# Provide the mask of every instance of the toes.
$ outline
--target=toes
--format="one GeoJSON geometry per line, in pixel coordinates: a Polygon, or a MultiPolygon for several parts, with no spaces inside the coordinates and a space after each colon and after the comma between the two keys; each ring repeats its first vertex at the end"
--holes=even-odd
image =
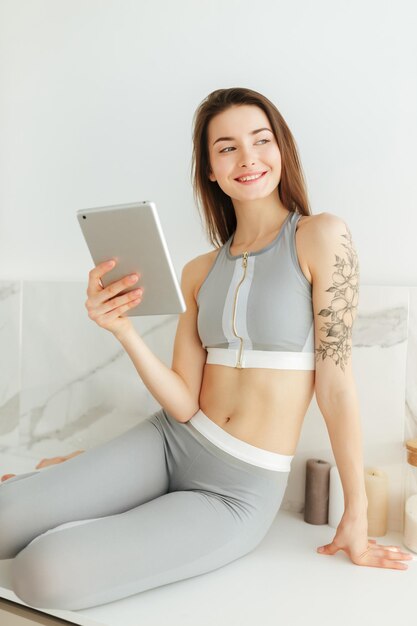
{"type": "Polygon", "coordinates": [[[3,482],[10,478],[15,477],[13,476],[17,476],[14,474],[6,474],[2,476],[0,480],[2,481],[0,482],[3,482]]]}

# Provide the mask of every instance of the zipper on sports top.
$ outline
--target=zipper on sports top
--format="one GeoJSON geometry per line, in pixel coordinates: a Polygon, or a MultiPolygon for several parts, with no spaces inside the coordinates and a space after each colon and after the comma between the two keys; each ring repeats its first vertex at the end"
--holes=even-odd
{"type": "Polygon", "coordinates": [[[237,362],[235,366],[237,368],[242,368],[243,344],[243,338],[237,334],[235,323],[236,321],[236,313],[237,297],[239,289],[244,280],[246,275],[247,261],[249,253],[248,252],[244,252],[242,260],[242,267],[244,268],[244,272],[242,277],[240,281],[237,286],[234,298],[233,319],[233,331],[235,335],[240,341],[240,345],[237,362]]]}

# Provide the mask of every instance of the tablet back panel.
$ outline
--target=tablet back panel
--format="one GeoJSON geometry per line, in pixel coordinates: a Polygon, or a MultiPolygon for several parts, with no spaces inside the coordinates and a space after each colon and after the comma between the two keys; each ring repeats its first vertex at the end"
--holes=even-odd
{"type": "Polygon", "coordinates": [[[139,287],[144,289],[141,303],[124,313],[129,316],[176,314],[184,312],[186,307],[183,295],[172,263],[155,204],[149,201],[87,209],[77,211],[77,217],[95,265],[113,258],[117,260],[116,266],[104,275],[101,280],[104,287],[131,273],[140,273],[139,280],[131,286],[124,289],[117,294],[119,296],[139,287]]]}

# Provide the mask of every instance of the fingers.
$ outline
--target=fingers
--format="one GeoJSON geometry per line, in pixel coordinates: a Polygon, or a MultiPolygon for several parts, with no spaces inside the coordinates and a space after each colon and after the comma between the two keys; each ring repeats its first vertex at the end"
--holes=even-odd
{"type": "MultiPolygon", "coordinates": [[[[95,319],[99,316],[109,312],[122,305],[130,303],[133,295],[136,299],[142,296],[143,290],[142,288],[124,294],[118,298],[114,298],[119,292],[133,286],[135,282],[139,279],[140,274],[134,274],[126,276],[104,288],[100,279],[116,265],[115,259],[99,264],[90,271],[87,292],[88,298],[85,304],[91,319],[95,319]]],[[[118,311],[116,317],[119,316],[122,311],[118,311]]],[[[128,308],[127,306],[124,311],[128,308]]]]}
{"type": "Polygon", "coordinates": [[[388,558],[393,558],[402,559],[404,558],[412,560],[414,558],[412,554],[404,550],[401,546],[395,545],[390,545],[378,544],[375,539],[369,539],[368,541],[370,545],[367,547],[372,550],[373,550],[373,554],[380,554],[380,556],[382,551],[388,558]]]}
{"type": "Polygon", "coordinates": [[[383,558],[389,560],[413,560],[413,556],[409,553],[404,551],[398,546],[386,546],[381,544],[373,546],[370,546],[368,550],[372,552],[372,556],[377,557],[383,558]]]}
{"type": "Polygon", "coordinates": [[[393,569],[402,570],[407,570],[409,566],[399,561],[393,561],[389,559],[376,556],[373,556],[372,553],[368,553],[366,557],[359,561],[354,560],[355,564],[374,567],[393,569]]]}
{"type": "MultiPolygon", "coordinates": [[[[105,295],[105,299],[102,304],[94,307],[94,309],[90,309],[89,314],[90,319],[96,320],[100,316],[115,310],[124,305],[128,305],[123,311],[119,310],[116,311],[115,317],[118,317],[122,311],[123,312],[129,308],[130,304],[132,304],[134,300],[136,304],[142,299],[143,288],[138,288],[120,296],[107,299],[108,295],[105,295]]],[[[103,291],[103,294],[108,294],[111,286],[110,286],[103,291]]],[[[109,316],[106,321],[111,321],[109,316]]]]}
{"type": "Polygon", "coordinates": [[[124,313],[128,310],[138,305],[142,299],[141,295],[137,296],[136,290],[117,298],[113,298],[98,308],[90,309],[88,313],[90,319],[94,321],[101,327],[111,329],[114,323],[120,323],[120,318],[125,318],[124,313]]]}
{"type": "Polygon", "coordinates": [[[88,295],[93,295],[102,291],[103,287],[100,280],[102,276],[103,276],[115,266],[115,260],[110,260],[99,264],[92,269],[89,273],[89,278],[88,289],[87,291],[88,295]]]}
{"type": "Polygon", "coordinates": [[[124,277],[121,279],[109,285],[105,289],[101,289],[98,295],[94,297],[95,302],[102,303],[117,295],[121,291],[125,289],[133,286],[137,281],[139,277],[138,274],[133,274],[124,277]]]}
{"type": "Polygon", "coordinates": [[[359,565],[363,565],[373,567],[377,567],[404,570],[408,569],[407,565],[399,561],[404,560],[413,560],[413,556],[409,553],[402,550],[400,546],[386,546],[381,544],[377,544],[375,540],[368,540],[371,542],[366,550],[358,556],[352,556],[350,560],[359,565]]]}

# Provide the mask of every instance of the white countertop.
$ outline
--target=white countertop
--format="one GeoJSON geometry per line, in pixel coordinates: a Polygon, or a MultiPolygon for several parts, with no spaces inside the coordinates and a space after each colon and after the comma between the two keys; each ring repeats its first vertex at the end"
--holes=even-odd
{"type": "MultiPolygon", "coordinates": [[[[217,570],[192,578],[166,585],[108,604],[79,611],[44,611],[80,625],[91,626],[159,626],[166,624],[172,626],[231,626],[252,626],[255,622],[263,626],[319,624],[323,626],[350,626],[354,623],[363,624],[367,619],[377,620],[379,626],[390,626],[410,620],[417,587],[417,561],[409,561],[407,571],[359,566],[352,563],[342,550],[332,556],[321,555],[316,552],[317,547],[331,542],[336,530],[326,525],[317,526],[304,523],[303,515],[280,510],[262,543],[249,554],[217,570]]],[[[0,561],[0,596],[24,605],[9,588],[9,568],[11,561],[0,561]]],[[[391,532],[376,540],[382,544],[403,546],[400,532],[391,532]]]]}

